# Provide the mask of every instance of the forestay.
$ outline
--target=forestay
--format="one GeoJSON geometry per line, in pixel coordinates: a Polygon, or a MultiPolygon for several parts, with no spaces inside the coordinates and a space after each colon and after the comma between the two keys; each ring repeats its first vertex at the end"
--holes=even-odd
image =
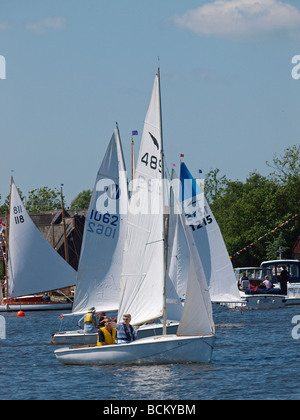
{"type": "Polygon", "coordinates": [[[116,128],[111,139],[101,165],[98,171],[90,203],[85,222],[83,241],[77,277],[77,282],[73,308],[73,313],[81,313],[86,312],[88,308],[94,306],[97,311],[114,311],[118,309],[120,288],[120,278],[125,237],[128,199],[128,192],[126,171],[118,129],[116,128]]]}
{"type": "Polygon", "coordinates": [[[139,154],[137,161],[134,182],[135,189],[132,193],[129,206],[127,235],[124,251],[123,266],[121,280],[121,292],[119,312],[119,321],[124,313],[131,313],[133,324],[141,324],[163,316],[163,298],[165,269],[164,256],[164,216],[162,182],[162,143],[160,117],[159,75],[156,75],[151,98],[144,125],[139,154]]]}
{"type": "Polygon", "coordinates": [[[9,234],[8,273],[8,297],[16,297],[36,293],[64,288],[76,284],[76,272],[51,246],[43,236],[33,222],[26,210],[20,197],[13,179],[12,178],[11,185],[10,213],[9,234]]]}

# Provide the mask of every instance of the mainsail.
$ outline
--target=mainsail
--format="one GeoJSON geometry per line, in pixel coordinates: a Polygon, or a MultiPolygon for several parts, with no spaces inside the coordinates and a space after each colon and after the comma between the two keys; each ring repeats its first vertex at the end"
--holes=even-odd
{"type": "Polygon", "coordinates": [[[61,289],[76,284],[76,272],[51,246],[43,236],[30,218],[20,197],[16,186],[12,178],[11,183],[10,214],[9,235],[8,270],[8,297],[17,297],[35,293],[61,289]]]}
{"type": "Polygon", "coordinates": [[[126,171],[118,129],[116,127],[111,139],[101,165],[98,171],[88,211],[86,216],[81,253],[77,276],[76,290],[73,307],[73,313],[81,313],[86,312],[88,308],[93,306],[99,311],[114,311],[118,309],[120,289],[120,278],[124,243],[126,231],[126,223],[128,199],[128,192],[126,171]]]}
{"type": "Polygon", "coordinates": [[[131,313],[133,324],[142,324],[154,319],[162,317],[164,309],[164,301],[163,297],[164,289],[165,264],[164,253],[164,214],[162,180],[163,176],[162,153],[162,141],[160,117],[159,77],[157,73],[155,79],[148,111],[145,119],[139,154],[137,161],[134,179],[134,189],[130,200],[127,224],[127,234],[124,252],[121,282],[121,291],[119,313],[120,320],[124,313],[131,313]]]}

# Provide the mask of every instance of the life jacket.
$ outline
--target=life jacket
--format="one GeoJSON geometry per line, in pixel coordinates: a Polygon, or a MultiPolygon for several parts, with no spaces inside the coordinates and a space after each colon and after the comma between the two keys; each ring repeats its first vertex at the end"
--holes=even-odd
{"type": "Polygon", "coordinates": [[[95,325],[96,327],[96,322],[94,318],[93,317],[93,313],[87,313],[84,319],[84,324],[91,324],[91,323],[95,325]]]}
{"type": "Polygon", "coordinates": [[[124,323],[120,324],[119,323],[118,334],[118,343],[120,339],[121,342],[130,342],[135,340],[134,330],[132,326],[130,324],[128,329],[124,323]]]}
{"type": "MultiPolygon", "coordinates": [[[[112,328],[112,332],[111,333],[104,327],[103,327],[99,329],[103,332],[104,338],[104,340],[107,345],[111,345],[116,343],[116,335],[117,333],[115,328],[112,328]]],[[[97,346],[102,346],[101,342],[99,340],[99,335],[98,333],[97,342],[97,346]]]]}

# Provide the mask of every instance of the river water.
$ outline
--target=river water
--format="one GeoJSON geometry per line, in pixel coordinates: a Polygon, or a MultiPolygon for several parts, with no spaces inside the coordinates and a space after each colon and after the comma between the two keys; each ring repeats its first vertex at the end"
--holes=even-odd
{"type": "MultiPolygon", "coordinates": [[[[24,318],[17,317],[15,313],[2,313],[5,319],[6,329],[6,339],[0,339],[1,364],[0,369],[0,399],[17,400],[15,399],[57,400],[94,399],[111,401],[134,400],[189,400],[218,399],[223,400],[300,399],[300,340],[295,339],[298,335],[292,321],[295,316],[300,314],[300,306],[275,310],[255,311],[232,311],[214,305],[214,317],[216,325],[216,339],[212,362],[208,364],[196,364],[156,366],[108,366],[102,367],[64,366],[57,361],[54,352],[55,346],[50,344],[51,334],[59,330],[61,326],[60,313],[55,311],[43,312],[26,312],[24,318]]],[[[65,317],[62,325],[62,329],[76,329],[76,318],[65,317]]]]}

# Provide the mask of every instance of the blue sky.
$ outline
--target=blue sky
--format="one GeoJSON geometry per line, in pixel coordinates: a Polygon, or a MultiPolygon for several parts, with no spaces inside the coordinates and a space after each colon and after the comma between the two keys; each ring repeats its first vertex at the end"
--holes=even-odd
{"type": "MultiPolygon", "coordinates": [[[[275,153],[282,154],[287,147],[299,143],[299,119],[300,81],[292,78],[292,57],[300,54],[300,1],[254,0],[185,1],[179,0],[44,0],[0,0],[0,54],[6,59],[6,79],[0,80],[0,134],[1,150],[0,183],[1,205],[8,194],[11,169],[17,185],[26,196],[31,189],[46,186],[59,189],[62,182],[68,205],[83,189],[91,188],[117,120],[119,126],[128,172],[130,172],[130,146],[132,129],[141,132],[151,93],[159,55],[160,61],[165,154],[168,166],[178,165],[181,153],[185,155],[185,163],[196,177],[200,168],[205,173],[218,167],[229,179],[245,180],[250,172],[256,170],[264,175],[271,171],[264,162],[271,161],[275,153]]],[[[141,135],[135,138],[137,149],[141,135]]]]}

